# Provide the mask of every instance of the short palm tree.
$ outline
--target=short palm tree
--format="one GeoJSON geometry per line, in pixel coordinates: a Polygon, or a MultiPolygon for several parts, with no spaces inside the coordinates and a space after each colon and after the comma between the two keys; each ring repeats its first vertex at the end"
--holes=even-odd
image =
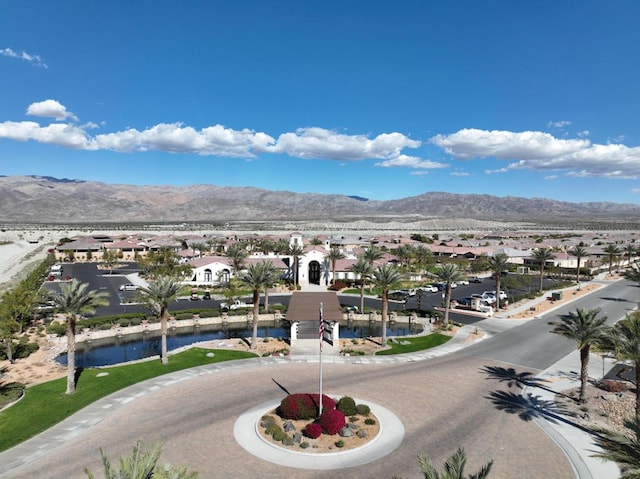
{"type": "Polygon", "coordinates": [[[612,272],[612,268],[614,263],[617,259],[620,254],[620,249],[614,244],[608,244],[603,250],[606,256],[608,264],[608,271],[610,275],[612,272]]]}
{"type": "Polygon", "coordinates": [[[147,286],[137,289],[137,295],[141,302],[147,305],[159,318],[161,322],[161,360],[162,364],[168,364],[167,347],[167,334],[168,322],[169,304],[176,299],[181,289],[181,285],[175,278],[167,276],[161,276],[147,286]]]}
{"type": "Polygon", "coordinates": [[[579,402],[584,403],[586,399],[586,388],[588,380],[588,367],[590,350],[591,346],[600,344],[603,340],[608,330],[606,323],[607,319],[605,316],[599,316],[601,311],[599,308],[588,310],[579,308],[574,312],[570,312],[568,316],[562,317],[561,321],[548,323],[553,326],[552,333],[561,335],[574,341],[580,354],[581,368],[580,378],[581,382],[579,397],[579,402]]]}
{"type": "MultiPolygon", "coordinates": [[[[132,453],[121,457],[119,461],[119,470],[114,469],[114,468],[102,449],[100,450],[103,466],[104,479],[197,479],[199,475],[195,472],[190,472],[184,467],[177,467],[167,464],[158,466],[157,464],[161,453],[161,446],[156,444],[147,449],[143,448],[139,440],[134,447],[132,453]]],[[[85,467],[85,473],[89,479],[95,479],[95,476],[85,467]]]]}
{"type": "Polygon", "coordinates": [[[449,314],[451,298],[452,284],[453,283],[462,279],[462,274],[455,263],[445,263],[437,270],[436,275],[445,285],[445,293],[444,304],[445,312],[443,322],[445,328],[449,323],[449,314]]]}
{"type": "Polygon", "coordinates": [[[76,392],[75,349],[75,345],[76,323],[83,315],[94,314],[97,307],[101,306],[105,306],[109,304],[107,293],[93,290],[88,290],[89,284],[74,279],[70,282],[61,284],[60,293],[53,296],[54,306],[56,311],[66,316],[67,356],[67,385],[66,394],[72,394],[76,392]]]}
{"type": "Polygon", "coordinates": [[[629,267],[632,263],[634,257],[638,255],[638,250],[636,246],[630,243],[629,243],[625,246],[623,251],[627,259],[627,264],[629,267]]]}
{"type": "Polygon", "coordinates": [[[580,279],[580,274],[581,262],[582,258],[588,256],[587,250],[583,247],[578,245],[573,248],[574,249],[569,250],[569,254],[577,258],[576,277],[576,281],[578,285],[578,290],[582,289],[581,288],[580,279]]]}
{"type": "Polygon", "coordinates": [[[364,249],[363,254],[364,258],[372,265],[378,260],[383,257],[383,253],[378,247],[374,246],[369,247],[364,249]]]}
{"type": "Polygon", "coordinates": [[[544,269],[547,262],[555,258],[555,256],[551,250],[547,248],[538,248],[533,251],[532,256],[535,261],[539,263],[539,276],[540,280],[539,285],[539,292],[543,292],[543,285],[544,269]]]}
{"type": "Polygon", "coordinates": [[[364,293],[365,285],[373,273],[373,268],[363,255],[359,255],[357,262],[349,267],[350,271],[357,275],[360,281],[360,312],[364,312],[364,293]]]}
{"type": "Polygon", "coordinates": [[[593,437],[595,444],[601,448],[602,452],[594,454],[595,457],[611,461],[623,466],[623,472],[620,479],[637,479],[640,475],[640,416],[636,416],[624,422],[624,426],[632,432],[628,435],[617,431],[597,428],[593,437]]]}
{"type": "Polygon", "coordinates": [[[459,447],[456,452],[449,458],[445,462],[443,466],[443,470],[440,472],[434,467],[429,457],[423,453],[418,456],[418,462],[425,479],[485,479],[488,477],[493,465],[493,460],[482,466],[478,472],[465,476],[465,468],[467,459],[465,451],[459,447]]]}
{"type": "MultiPolygon", "coordinates": [[[[607,347],[614,352],[619,360],[624,361],[629,361],[633,364],[635,372],[635,385],[640,384],[640,313],[637,312],[626,315],[625,319],[619,321],[609,330],[607,347]]],[[[640,417],[640,395],[636,389],[636,398],[635,413],[637,417],[640,417]]]]}
{"type": "Polygon", "coordinates": [[[389,299],[388,297],[390,289],[394,287],[403,279],[403,275],[401,273],[395,266],[388,264],[377,267],[373,272],[372,280],[376,287],[381,288],[382,306],[382,340],[381,342],[383,347],[386,347],[387,339],[387,324],[389,299]]]}
{"type": "Polygon", "coordinates": [[[337,261],[345,258],[345,256],[336,246],[332,246],[329,251],[324,257],[330,262],[331,266],[332,275],[331,282],[333,284],[336,278],[336,265],[337,261]]]}
{"type": "Polygon", "coordinates": [[[502,273],[507,267],[509,258],[507,254],[503,253],[498,253],[495,255],[490,257],[488,261],[489,267],[493,274],[495,279],[496,285],[496,309],[499,309],[500,305],[500,297],[502,273]]]}
{"type": "Polygon", "coordinates": [[[241,243],[237,242],[232,244],[227,248],[226,255],[231,261],[234,270],[234,274],[237,275],[244,266],[244,262],[248,256],[247,248],[241,243]]]}
{"type": "Polygon", "coordinates": [[[252,324],[253,328],[252,336],[251,349],[257,349],[258,324],[259,314],[259,310],[260,292],[268,286],[273,281],[268,268],[269,267],[263,266],[268,263],[257,263],[255,264],[251,264],[249,267],[240,277],[241,282],[246,286],[252,289],[253,311],[253,320],[252,324]]]}

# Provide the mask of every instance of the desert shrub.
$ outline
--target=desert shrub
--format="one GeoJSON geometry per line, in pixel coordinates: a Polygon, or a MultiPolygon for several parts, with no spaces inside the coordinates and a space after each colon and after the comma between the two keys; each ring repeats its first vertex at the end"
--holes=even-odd
{"type": "Polygon", "coordinates": [[[265,433],[269,435],[274,436],[278,431],[282,431],[282,430],[275,422],[273,423],[268,423],[265,427],[265,433]]]}
{"type": "Polygon", "coordinates": [[[599,388],[609,392],[623,392],[629,390],[628,384],[622,381],[606,379],[599,382],[598,386],[599,388]]]}
{"type": "Polygon", "coordinates": [[[368,405],[362,404],[358,404],[356,407],[357,414],[364,416],[366,416],[370,414],[370,408],[368,405]]]}
{"type": "Polygon", "coordinates": [[[353,416],[349,417],[349,422],[350,422],[354,423],[359,421],[359,420],[358,416],[353,416]]]}
{"type": "Polygon", "coordinates": [[[344,427],[346,423],[346,419],[344,413],[343,413],[337,409],[325,409],[321,415],[319,419],[319,423],[321,426],[324,433],[331,435],[335,435],[344,427]]]}
{"type": "Polygon", "coordinates": [[[294,443],[294,441],[292,437],[288,435],[286,435],[281,441],[284,446],[292,446],[294,443]]]}
{"type": "Polygon", "coordinates": [[[48,334],[54,334],[57,336],[64,336],[66,333],[66,327],[64,324],[56,323],[52,323],[48,325],[46,330],[48,334]]]}
{"type": "MultiPolygon", "coordinates": [[[[28,338],[23,336],[20,339],[17,345],[14,346],[14,358],[26,358],[31,354],[39,349],[39,345],[37,343],[28,341],[28,338]]],[[[6,357],[6,351],[5,354],[6,357]]]]}
{"type": "Polygon", "coordinates": [[[304,441],[300,443],[300,448],[305,449],[309,447],[311,445],[306,441],[304,441]]]}
{"type": "Polygon", "coordinates": [[[345,349],[341,350],[341,352],[344,355],[355,356],[361,356],[365,355],[365,352],[361,350],[345,349]]]}
{"type": "Polygon", "coordinates": [[[372,418],[366,418],[364,422],[365,422],[366,425],[375,425],[376,423],[376,421],[372,418]]]}
{"type": "Polygon", "coordinates": [[[336,441],[335,444],[336,447],[340,448],[344,447],[344,440],[341,439],[341,440],[336,441]]]}
{"type": "MultiPolygon", "coordinates": [[[[319,400],[319,394],[297,393],[289,395],[283,399],[278,409],[278,414],[283,418],[296,420],[316,418],[318,416],[319,400]]],[[[330,397],[323,395],[322,397],[323,409],[335,409],[335,402],[330,397]]]]}
{"type": "Polygon", "coordinates": [[[278,429],[278,430],[274,432],[272,436],[275,441],[281,442],[285,440],[288,436],[286,432],[285,433],[282,429],[278,429]]]}
{"type": "Polygon", "coordinates": [[[312,439],[315,439],[319,437],[322,433],[322,427],[317,423],[309,423],[303,430],[303,435],[312,439]]]}
{"type": "Polygon", "coordinates": [[[354,399],[348,396],[343,396],[345,397],[340,398],[336,405],[337,409],[344,413],[345,416],[353,416],[357,413],[356,409],[356,405],[354,399]]]}
{"type": "Polygon", "coordinates": [[[336,280],[328,289],[332,291],[336,291],[341,290],[347,287],[347,285],[344,281],[340,280],[336,280]]]}

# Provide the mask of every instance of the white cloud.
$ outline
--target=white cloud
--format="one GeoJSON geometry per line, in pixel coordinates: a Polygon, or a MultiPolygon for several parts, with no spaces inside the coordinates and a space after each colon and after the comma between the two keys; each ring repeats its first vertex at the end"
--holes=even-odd
{"type": "Polygon", "coordinates": [[[463,159],[494,157],[500,159],[537,159],[552,158],[578,151],[590,145],[589,140],[566,140],[558,139],[547,133],[532,131],[519,132],[501,131],[490,131],[475,129],[464,129],[450,135],[437,135],[429,141],[442,148],[449,154],[456,158],[463,159]]]}
{"type": "Polygon", "coordinates": [[[563,128],[567,126],[571,125],[571,121],[564,120],[562,121],[558,121],[554,122],[552,121],[548,122],[547,127],[550,128],[563,128]]]}
{"type": "Polygon", "coordinates": [[[293,157],[308,159],[324,159],[344,161],[355,161],[367,159],[386,159],[399,157],[403,148],[418,148],[422,142],[413,140],[397,132],[381,134],[370,140],[366,135],[347,135],[338,133],[334,131],[316,127],[298,129],[295,133],[285,133],[280,135],[275,146],[266,150],[275,153],[285,153],[293,157]]]}
{"type": "Polygon", "coordinates": [[[463,171],[455,171],[450,173],[451,176],[455,176],[464,177],[471,176],[473,175],[469,172],[463,171]]]}
{"type": "Polygon", "coordinates": [[[35,102],[28,106],[26,114],[32,116],[53,118],[59,121],[69,119],[77,122],[77,119],[73,113],[67,111],[66,107],[57,101],[55,100],[49,99],[39,102],[35,102]]]}
{"type": "Polygon", "coordinates": [[[422,159],[420,158],[402,154],[384,161],[375,163],[375,166],[384,167],[409,167],[419,169],[427,169],[446,168],[450,166],[448,164],[440,163],[422,159]]]}
{"type": "Polygon", "coordinates": [[[18,52],[10,48],[0,49],[0,55],[8,57],[13,58],[24,60],[29,62],[36,66],[44,68],[48,68],[47,64],[45,63],[39,55],[30,54],[24,51],[18,52]]]}
{"type": "Polygon", "coordinates": [[[52,124],[42,128],[38,123],[32,122],[24,121],[22,122],[6,122],[0,123],[0,138],[4,138],[19,141],[25,141],[32,140],[39,143],[50,144],[77,149],[92,149],[90,139],[84,130],[75,126],[66,124],[52,124]]]}

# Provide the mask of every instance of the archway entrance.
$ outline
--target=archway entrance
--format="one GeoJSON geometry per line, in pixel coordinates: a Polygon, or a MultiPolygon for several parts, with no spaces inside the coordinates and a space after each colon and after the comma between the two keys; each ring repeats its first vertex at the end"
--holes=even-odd
{"type": "Polygon", "coordinates": [[[308,271],[309,283],[312,284],[320,285],[321,273],[321,269],[319,261],[311,261],[309,264],[308,271]]]}

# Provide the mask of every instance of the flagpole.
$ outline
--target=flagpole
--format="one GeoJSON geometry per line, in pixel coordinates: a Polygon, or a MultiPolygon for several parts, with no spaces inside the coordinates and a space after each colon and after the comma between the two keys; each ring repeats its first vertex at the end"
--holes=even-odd
{"type": "Polygon", "coordinates": [[[320,317],[319,334],[320,339],[319,356],[319,407],[318,418],[322,413],[322,393],[323,395],[322,386],[323,379],[322,358],[324,330],[323,309],[323,304],[321,301],[319,313],[320,317]]]}

